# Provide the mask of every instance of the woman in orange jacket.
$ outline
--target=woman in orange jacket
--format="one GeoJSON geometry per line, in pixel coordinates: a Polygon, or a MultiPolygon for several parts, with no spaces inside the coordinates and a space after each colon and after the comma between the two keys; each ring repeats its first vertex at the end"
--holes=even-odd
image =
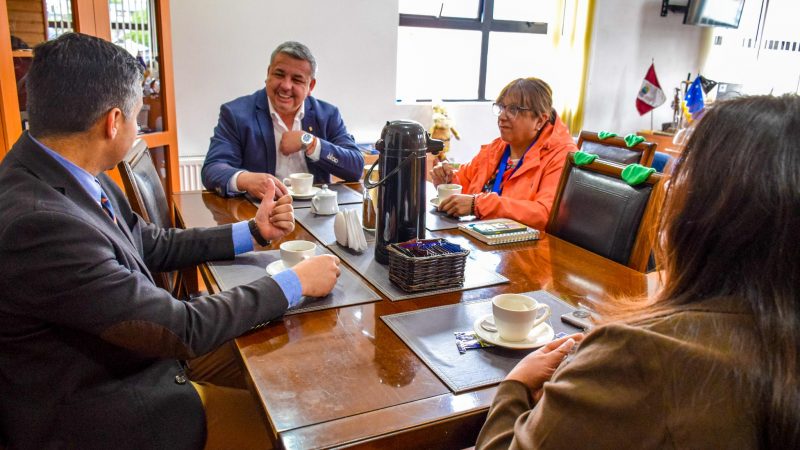
{"type": "Polygon", "coordinates": [[[498,117],[499,137],[489,144],[483,146],[476,157],[456,171],[447,161],[431,169],[433,184],[454,183],[462,185],[462,194],[449,196],[438,208],[454,216],[474,215],[481,219],[509,218],[541,230],[545,228],[568,151],[578,151],[569,131],[552,108],[552,91],[548,84],[540,79],[531,77],[512,81],[502,90],[493,106],[493,111],[498,117]]]}

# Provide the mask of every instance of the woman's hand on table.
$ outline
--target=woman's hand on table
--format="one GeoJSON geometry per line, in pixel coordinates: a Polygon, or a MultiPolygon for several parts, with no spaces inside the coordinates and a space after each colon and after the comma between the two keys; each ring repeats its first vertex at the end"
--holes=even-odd
{"type": "Polygon", "coordinates": [[[449,196],[439,204],[438,209],[452,216],[459,217],[469,215],[472,213],[473,195],[461,194],[455,194],[449,196]]]}
{"type": "Polygon", "coordinates": [[[294,230],[294,219],[292,201],[292,197],[288,194],[280,197],[277,201],[273,199],[276,191],[276,185],[270,180],[268,180],[266,190],[255,216],[255,221],[261,235],[264,239],[271,240],[277,239],[282,237],[294,230]]]}
{"type": "Polygon", "coordinates": [[[437,186],[441,184],[451,183],[453,179],[454,175],[457,171],[447,162],[442,162],[433,167],[430,172],[431,178],[434,185],[437,186]]]}
{"type": "Polygon", "coordinates": [[[583,340],[583,333],[576,333],[553,341],[525,357],[512,369],[506,377],[506,380],[513,380],[518,381],[534,391],[534,398],[538,401],[541,396],[541,389],[545,382],[550,380],[556,370],[561,363],[578,343],[583,340]]]}
{"type": "Polygon", "coordinates": [[[577,344],[583,339],[584,335],[580,333],[557,339],[529,354],[518,363],[507,376],[504,380],[513,380],[518,381],[524,384],[534,391],[534,397],[538,402],[544,382],[549,381],[556,369],[577,344]]]}
{"type": "Polygon", "coordinates": [[[302,261],[292,268],[297,275],[301,284],[302,295],[312,297],[323,297],[329,294],[333,289],[340,274],[340,270],[339,266],[340,262],[339,258],[333,255],[318,255],[302,261]]]}

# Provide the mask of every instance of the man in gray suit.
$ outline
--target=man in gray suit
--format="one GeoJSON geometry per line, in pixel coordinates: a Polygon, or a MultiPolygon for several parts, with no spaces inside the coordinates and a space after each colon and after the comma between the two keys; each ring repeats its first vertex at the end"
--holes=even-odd
{"type": "Polygon", "coordinates": [[[30,131],[23,134],[0,165],[0,436],[10,448],[153,448],[198,449],[204,447],[252,448],[267,436],[256,406],[246,391],[188,381],[180,362],[207,353],[262,322],[278,317],[303,296],[323,296],[332,290],[339,272],[337,258],[328,255],[312,258],[272,278],[265,277],[236,289],[187,301],[177,300],[153,283],[152,271],[168,271],[215,259],[230,259],[264,241],[281,237],[294,228],[291,197],[265,197],[254,220],[215,228],[183,230],[156,228],[134,214],[120,189],[102,172],[116,166],[130,148],[137,134],[136,116],[141,106],[142,69],[128,52],[102,39],[69,33],[37,47],[28,78],[28,104],[30,131]],[[234,414],[213,411],[216,401],[222,401],[234,414]]]}

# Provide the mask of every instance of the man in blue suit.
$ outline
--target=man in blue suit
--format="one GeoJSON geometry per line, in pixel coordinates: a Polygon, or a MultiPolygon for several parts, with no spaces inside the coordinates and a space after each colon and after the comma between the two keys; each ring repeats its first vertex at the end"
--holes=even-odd
{"type": "Polygon", "coordinates": [[[231,196],[247,193],[259,199],[263,197],[269,180],[273,181],[281,195],[287,192],[281,181],[291,173],[304,172],[313,174],[315,183],[329,183],[331,174],[348,181],[358,181],[364,165],[363,156],[345,126],[338,109],[334,106],[309,96],[315,86],[316,62],[308,47],[300,43],[289,41],[279,45],[272,53],[265,88],[222,105],[218,124],[214,131],[202,171],[202,179],[205,186],[223,196],[231,196]]]}

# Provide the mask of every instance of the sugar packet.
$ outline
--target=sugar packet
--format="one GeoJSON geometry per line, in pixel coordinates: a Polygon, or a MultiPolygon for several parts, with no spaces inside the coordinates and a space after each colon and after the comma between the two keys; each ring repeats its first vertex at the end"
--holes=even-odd
{"type": "Polygon", "coordinates": [[[463,354],[469,349],[489,347],[493,347],[495,346],[479,339],[474,331],[470,331],[466,332],[454,332],[456,340],[456,345],[460,353],[463,354]]]}

